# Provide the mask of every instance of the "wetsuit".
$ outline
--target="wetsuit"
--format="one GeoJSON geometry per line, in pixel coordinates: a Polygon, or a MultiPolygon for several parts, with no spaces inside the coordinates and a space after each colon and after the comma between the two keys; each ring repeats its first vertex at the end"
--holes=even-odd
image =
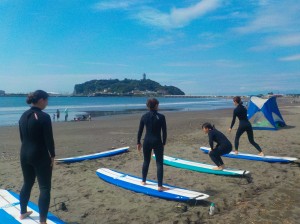
{"type": "Polygon", "coordinates": [[[247,114],[247,109],[241,104],[240,104],[234,109],[233,116],[233,117],[230,128],[231,128],[231,130],[235,123],[236,117],[238,117],[239,121],[239,126],[236,133],[235,140],[235,150],[238,151],[239,144],[239,140],[242,134],[246,131],[247,133],[248,139],[251,144],[260,152],[262,151],[260,147],[254,140],[254,138],[252,126],[248,119],[247,114]]]}
{"type": "Polygon", "coordinates": [[[146,182],[146,179],[151,158],[151,153],[153,148],[155,155],[156,159],[157,171],[158,186],[161,187],[163,180],[163,163],[164,145],[166,144],[167,134],[167,128],[166,123],[165,116],[161,114],[154,110],[151,110],[142,116],[139,127],[137,139],[137,143],[141,145],[141,139],[144,127],[146,125],[146,132],[143,145],[143,151],[144,159],[142,171],[143,182],[146,182]],[[162,137],[160,136],[162,132],[162,137]]]}
{"type": "Polygon", "coordinates": [[[19,127],[21,142],[21,148],[20,157],[22,170],[24,179],[24,183],[20,193],[20,200],[21,214],[27,213],[27,206],[30,196],[31,190],[37,176],[40,192],[39,201],[38,201],[40,216],[40,222],[46,222],[50,201],[51,179],[52,175],[51,158],[55,156],[55,149],[50,116],[37,107],[33,107],[24,112],[19,121],[19,127]]]}
{"type": "Polygon", "coordinates": [[[219,131],[215,129],[213,129],[208,132],[209,142],[209,144],[212,150],[213,151],[210,151],[209,155],[213,162],[218,166],[220,166],[224,164],[221,158],[221,155],[227,154],[231,152],[232,148],[232,144],[231,143],[224,134],[219,131]],[[214,147],[213,142],[216,142],[217,144],[215,148],[214,147]]]}

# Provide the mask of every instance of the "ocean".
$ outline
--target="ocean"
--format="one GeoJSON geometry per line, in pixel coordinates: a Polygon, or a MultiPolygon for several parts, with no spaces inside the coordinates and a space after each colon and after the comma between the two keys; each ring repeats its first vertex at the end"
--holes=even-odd
{"type": "MultiPolygon", "coordinates": [[[[68,109],[68,119],[69,121],[80,115],[87,114],[92,114],[92,120],[94,116],[112,116],[118,114],[139,113],[143,114],[146,110],[146,105],[147,97],[49,97],[49,102],[48,106],[44,111],[50,115],[52,119],[54,113],[55,115],[57,109],[60,110],[60,121],[64,121],[65,110],[68,109]]],[[[232,107],[232,100],[220,98],[178,98],[158,97],[159,103],[160,101],[159,107],[161,111],[186,111],[209,110],[228,108],[232,107]]],[[[0,126],[13,126],[18,124],[18,121],[23,112],[30,107],[26,103],[26,97],[0,97],[0,126]]]]}

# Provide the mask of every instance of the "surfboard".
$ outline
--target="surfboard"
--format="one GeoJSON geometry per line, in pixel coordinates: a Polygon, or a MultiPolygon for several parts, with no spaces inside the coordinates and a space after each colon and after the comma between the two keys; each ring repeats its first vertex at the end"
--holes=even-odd
{"type": "MultiPolygon", "coordinates": [[[[19,219],[20,213],[20,205],[19,196],[17,193],[10,191],[2,189],[0,189],[0,224],[35,224],[40,223],[39,220],[39,213],[38,206],[32,202],[28,202],[28,211],[33,211],[33,212],[30,216],[25,219],[21,220],[19,219]]],[[[57,217],[52,214],[53,213],[48,212],[47,223],[48,224],[63,224],[64,222],[57,217]]]]}
{"type": "Polygon", "coordinates": [[[83,161],[88,160],[98,159],[99,158],[111,156],[123,153],[129,150],[129,147],[124,147],[120,148],[106,151],[103,152],[86,155],[79,156],[75,157],[63,158],[59,159],[55,159],[55,161],[62,163],[71,163],[83,161]]]}
{"type": "MultiPolygon", "coordinates": [[[[226,157],[240,159],[250,160],[267,162],[272,163],[277,163],[275,162],[282,163],[289,163],[298,160],[298,158],[290,157],[284,157],[270,156],[264,155],[266,156],[260,156],[253,154],[244,153],[240,152],[237,154],[233,153],[235,152],[231,152],[222,156],[226,157]]],[[[206,147],[200,147],[200,151],[201,149],[204,153],[208,153],[210,150],[210,148],[206,147]]]]}
{"type": "Polygon", "coordinates": [[[168,186],[169,190],[163,191],[157,191],[158,185],[157,187],[157,182],[151,180],[147,180],[145,185],[141,185],[142,179],[139,177],[128,174],[123,173],[113,170],[105,168],[101,168],[96,171],[97,175],[102,179],[107,182],[126,189],[131,190],[138,193],[142,193],[150,196],[157,197],[170,200],[181,201],[188,201],[193,200],[197,201],[199,200],[203,200],[209,197],[209,195],[202,193],[181,188],[169,185],[162,185],[167,188],[168,186]]]}
{"type": "Polygon", "coordinates": [[[212,168],[217,166],[204,163],[196,162],[191,161],[173,157],[168,156],[164,156],[164,164],[175,167],[200,172],[212,174],[222,175],[233,176],[238,176],[245,175],[250,173],[249,171],[236,169],[228,168],[221,170],[215,170],[212,168]]]}

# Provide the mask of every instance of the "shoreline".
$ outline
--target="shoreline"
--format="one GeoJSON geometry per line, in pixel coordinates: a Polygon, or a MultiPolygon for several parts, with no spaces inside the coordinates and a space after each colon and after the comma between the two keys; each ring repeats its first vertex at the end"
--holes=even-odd
{"type": "MultiPolygon", "coordinates": [[[[193,205],[160,199],[132,192],[107,183],[98,178],[95,173],[98,168],[104,167],[113,169],[137,176],[141,176],[142,159],[136,150],[136,138],[139,121],[142,113],[100,117],[90,122],[59,122],[53,123],[53,127],[56,150],[56,158],[75,156],[103,151],[124,146],[130,146],[129,152],[111,157],[77,163],[55,165],[53,175],[50,211],[63,220],[72,223],[185,223],[264,223],[295,223],[299,220],[300,208],[300,192],[299,188],[300,178],[300,168],[294,164],[274,164],[226,158],[223,159],[227,167],[250,170],[253,181],[249,184],[245,178],[236,178],[200,173],[164,165],[164,183],[209,194],[208,202],[193,205]],[[213,217],[208,215],[209,202],[214,202],[216,206],[216,213],[213,217]],[[57,210],[60,202],[65,202],[68,211],[57,210]],[[178,205],[187,205],[187,211],[183,212],[178,209],[178,205]]],[[[167,121],[168,133],[167,144],[165,148],[165,155],[212,164],[211,160],[207,155],[200,152],[199,147],[208,145],[208,140],[201,130],[201,125],[207,121],[215,124],[217,129],[221,130],[233,143],[237,122],[232,133],[228,134],[227,130],[232,118],[233,107],[228,109],[223,109],[200,111],[188,111],[164,112],[167,121]]],[[[280,110],[288,126],[277,131],[254,131],[255,139],[261,146],[267,155],[299,157],[300,134],[299,105],[278,101],[280,110]]],[[[22,183],[22,178],[19,161],[19,149],[20,145],[18,127],[0,127],[0,189],[10,189],[19,193],[22,183]]],[[[250,153],[256,153],[244,134],[240,141],[240,150],[250,153]]],[[[149,168],[148,179],[156,180],[156,167],[153,159],[149,168]]],[[[37,182],[33,188],[31,200],[36,203],[39,195],[37,182]]]]}

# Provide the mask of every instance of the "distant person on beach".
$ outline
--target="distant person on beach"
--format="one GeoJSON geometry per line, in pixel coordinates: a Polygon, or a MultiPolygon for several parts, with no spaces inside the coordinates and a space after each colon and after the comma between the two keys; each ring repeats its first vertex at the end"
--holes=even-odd
{"type": "Polygon", "coordinates": [[[254,138],[252,126],[248,119],[247,115],[247,111],[246,107],[243,106],[243,102],[241,101],[241,97],[237,96],[233,98],[234,105],[236,106],[236,107],[233,112],[233,117],[230,128],[228,129],[230,133],[236,121],[236,117],[238,117],[239,121],[239,125],[236,134],[234,143],[235,147],[235,154],[238,154],[239,142],[239,140],[241,136],[244,132],[247,132],[248,139],[251,144],[259,151],[259,156],[264,156],[264,154],[262,150],[258,144],[254,141],[254,138]]]}
{"type": "Polygon", "coordinates": [[[158,100],[154,98],[150,98],[152,99],[148,99],[146,104],[149,111],[142,116],[140,122],[137,138],[137,148],[140,153],[142,147],[141,140],[142,134],[145,125],[146,127],[146,133],[144,138],[143,147],[143,152],[144,160],[142,170],[142,185],[146,185],[146,180],[151,159],[152,149],[153,149],[155,154],[156,160],[157,171],[158,187],[158,191],[168,190],[169,188],[163,187],[163,163],[164,147],[166,143],[167,137],[167,129],[165,116],[157,112],[159,104],[158,100]]]}
{"type": "Polygon", "coordinates": [[[40,218],[40,224],[46,224],[50,201],[51,182],[53,165],[55,154],[55,149],[50,115],[42,111],[45,109],[48,104],[48,93],[42,90],[36,90],[35,92],[28,95],[26,102],[32,105],[30,109],[24,112],[19,121],[19,127],[21,142],[20,158],[22,171],[24,180],[24,183],[20,193],[20,204],[21,212],[20,219],[23,220],[32,214],[32,211],[28,211],[27,207],[31,192],[31,190],[34,184],[36,177],[39,185],[40,193],[38,203],[40,218]]]}
{"type": "Polygon", "coordinates": [[[60,112],[58,108],[56,112],[57,121],[59,121],[60,116],[60,112]]]}
{"type": "Polygon", "coordinates": [[[209,155],[211,159],[217,166],[212,169],[217,170],[222,170],[226,167],[225,166],[222,159],[221,158],[222,155],[230,153],[232,150],[232,144],[224,134],[216,129],[214,126],[209,123],[205,123],[202,125],[202,129],[204,133],[208,134],[210,148],[211,148],[209,155]],[[214,142],[218,143],[217,144],[214,148],[214,142]]]}
{"type": "Polygon", "coordinates": [[[53,117],[53,121],[55,121],[56,115],[54,112],[53,117]]]}
{"type": "Polygon", "coordinates": [[[65,112],[65,121],[69,120],[68,119],[68,108],[66,108],[64,112],[65,112]]]}
{"type": "Polygon", "coordinates": [[[91,114],[88,115],[88,120],[91,121],[91,114]]]}

